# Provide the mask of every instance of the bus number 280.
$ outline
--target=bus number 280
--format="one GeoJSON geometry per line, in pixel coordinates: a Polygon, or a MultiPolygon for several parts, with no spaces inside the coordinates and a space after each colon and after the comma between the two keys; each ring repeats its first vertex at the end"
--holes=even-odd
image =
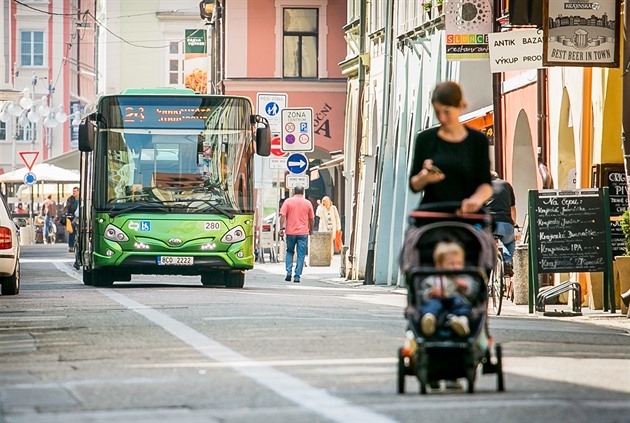
{"type": "Polygon", "coordinates": [[[215,231],[220,230],[221,226],[220,222],[216,221],[208,221],[206,222],[205,223],[205,230],[211,231],[215,231]]]}

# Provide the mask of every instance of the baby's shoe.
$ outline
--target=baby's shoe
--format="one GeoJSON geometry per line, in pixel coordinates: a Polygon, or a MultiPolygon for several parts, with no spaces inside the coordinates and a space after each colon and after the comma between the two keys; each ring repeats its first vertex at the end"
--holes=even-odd
{"type": "Polygon", "coordinates": [[[470,331],[468,319],[466,316],[453,316],[450,320],[450,326],[455,333],[460,336],[465,336],[469,335],[470,331]]]}
{"type": "Polygon", "coordinates": [[[430,313],[427,313],[422,317],[421,322],[421,328],[422,332],[425,336],[429,336],[433,335],[436,329],[436,316],[430,313]]]}

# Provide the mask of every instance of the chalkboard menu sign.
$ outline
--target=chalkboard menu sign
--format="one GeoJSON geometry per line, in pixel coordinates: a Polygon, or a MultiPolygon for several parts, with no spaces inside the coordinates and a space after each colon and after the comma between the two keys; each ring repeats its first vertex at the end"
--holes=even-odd
{"type": "Polygon", "coordinates": [[[609,219],[603,208],[604,199],[599,189],[584,189],[580,190],[548,190],[534,191],[533,202],[530,206],[532,232],[530,239],[534,239],[538,273],[583,272],[598,272],[607,270],[606,266],[610,243],[606,241],[607,226],[609,219]]]}
{"type": "MultiPolygon", "coordinates": [[[[592,186],[597,187],[609,187],[609,193],[610,217],[621,216],[628,207],[627,183],[625,171],[623,164],[598,164],[593,166],[592,171],[592,186]]],[[[625,254],[625,239],[621,227],[620,221],[612,218],[610,224],[611,228],[612,256],[619,256],[625,254]]]]}

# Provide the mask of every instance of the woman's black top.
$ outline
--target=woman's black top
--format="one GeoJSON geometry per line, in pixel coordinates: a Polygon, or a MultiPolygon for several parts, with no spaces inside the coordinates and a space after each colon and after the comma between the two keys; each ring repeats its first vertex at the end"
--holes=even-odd
{"type": "Polygon", "coordinates": [[[451,201],[461,201],[472,196],[479,186],[485,183],[491,184],[488,138],[482,133],[467,127],[468,135],[462,142],[449,142],[442,139],[437,134],[439,127],[435,127],[420,132],[416,135],[413,160],[411,168],[410,178],[422,170],[423,160],[432,159],[434,165],[444,172],[445,179],[437,183],[427,185],[424,189],[424,195],[421,203],[427,203],[451,201]]]}

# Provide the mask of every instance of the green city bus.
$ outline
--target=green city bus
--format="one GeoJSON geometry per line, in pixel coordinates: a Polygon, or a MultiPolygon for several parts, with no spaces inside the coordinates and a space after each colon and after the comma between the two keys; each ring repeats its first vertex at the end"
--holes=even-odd
{"type": "Polygon", "coordinates": [[[254,154],[267,157],[270,152],[270,133],[268,120],[254,114],[251,102],[247,97],[197,94],[187,89],[129,89],[120,94],[101,97],[79,126],[79,149],[81,153],[81,189],[75,266],[83,269],[83,280],[86,285],[110,286],[116,281],[130,281],[133,274],[181,275],[200,275],[202,285],[223,285],[230,288],[243,288],[246,271],[254,266],[254,154]]]}

